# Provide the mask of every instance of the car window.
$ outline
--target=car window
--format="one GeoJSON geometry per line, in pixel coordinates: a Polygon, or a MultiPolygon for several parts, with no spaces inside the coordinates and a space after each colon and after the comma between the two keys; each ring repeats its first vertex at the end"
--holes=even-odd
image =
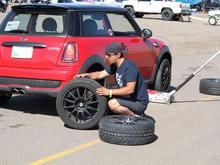
{"type": "Polygon", "coordinates": [[[127,18],[124,14],[110,13],[108,13],[107,16],[109,20],[111,27],[113,31],[114,36],[137,36],[137,34],[135,30],[127,18]]]}
{"type": "Polygon", "coordinates": [[[1,32],[12,33],[18,33],[37,34],[42,34],[53,35],[62,34],[66,31],[64,31],[65,23],[65,14],[61,14],[57,13],[55,14],[35,13],[20,13],[12,12],[11,14],[1,27],[1,32]]]}
{"type": "Polygon", "coordinates": [[[82,12],[81,15],[81,19],[82,35],[85,36],[109,36],[109,32],[107,28],[106,17],[105,13],[101,12],[82,12]]]}
{"type": "Polygon", "coordinates": [[[43,33],[63,33],[64,29],[63,23],[63,19],[62,15],[54,15],[46,14],[42,14],[38,16],[36,22],[36,28],[35,30],[38,34],[38,32],[43,33]]]}

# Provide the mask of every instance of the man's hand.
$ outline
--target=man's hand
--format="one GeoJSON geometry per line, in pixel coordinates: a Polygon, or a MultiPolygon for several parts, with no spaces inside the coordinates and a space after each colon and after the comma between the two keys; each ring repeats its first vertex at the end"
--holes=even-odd
{"type": "Polygon", "coordinates": [[[90,77],[89,73],[81,73],[83,74],[78,74],[73,77],[75,78],[90,78],[90,77]]]}
{"type": "Polygon", "coordinates": [[[97,93],[100,95],[109,96],[110,94],[110,90],[104,87],[100,87],[102,88],[97,88],[96,90],[96,94],[97,93]]]}

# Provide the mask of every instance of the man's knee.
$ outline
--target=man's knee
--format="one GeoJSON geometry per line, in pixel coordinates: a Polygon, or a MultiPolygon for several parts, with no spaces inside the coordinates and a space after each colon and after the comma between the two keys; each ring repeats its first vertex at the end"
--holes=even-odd
{"type": "Polygon", "coordinates": [[[108,105],[111,110],[116,111],[119,106],[120,106],[117,100],[116,99],[112,99],[108,101],[108,105]]]}

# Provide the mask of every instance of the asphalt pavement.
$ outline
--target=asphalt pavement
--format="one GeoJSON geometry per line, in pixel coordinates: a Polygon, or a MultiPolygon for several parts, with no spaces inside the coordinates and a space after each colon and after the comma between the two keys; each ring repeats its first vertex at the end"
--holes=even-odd
{"type": "MultiPolygon", "coordinates": [[[[56,112],[55,99],[44,95],[35,96],[13,97],[4,107],[0,108],[0,165],[38,165],[42,164],[49,165],[118,165],[197,165],[220,165],[220,97],[207,95],[199,93],[199,81],[203,78],[219,78],[220,64],[220,57],[218,57],[206,67],[179,91],[175,95],[176,102],[169,105],[150,103],[146,113],[151,116],[156,120],[155,134],[159,137],[156,141],[148,145],[134,146],[123,146],[104,143],[99,138],[97,129],[91,130],[76,130],[65,127],[56,112]]],[[[154,37],[161,39],[168,44],[173,56],[172,79],[172,86],[176,86],[180,83],[201,64],[220,49],[220,26],[210,26],[207,22],[194,19],[190,22],[162,21],[159,15],[145,15],[143,19],[135,19],[141,27],[152,29],[154,37]]],[[[202,13],[194,16],[206,19],[208,16],[202,13]]],[[[5,16],[0,14],[1,19],[5,16]]]]}

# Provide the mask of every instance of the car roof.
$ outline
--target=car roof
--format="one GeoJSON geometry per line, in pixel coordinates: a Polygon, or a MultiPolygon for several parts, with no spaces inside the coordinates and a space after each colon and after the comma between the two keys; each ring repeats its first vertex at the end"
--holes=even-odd
{"type": "Polygon", "coordinates": [[[86,3],[53,3],[51,4],[25,4],[12,6],[12,10],[33,10],[31,11],[40,10],[69,10],[86,11],[125,11],[125,9],[118,7],[107,6],[103,6],[86,3]]]}

